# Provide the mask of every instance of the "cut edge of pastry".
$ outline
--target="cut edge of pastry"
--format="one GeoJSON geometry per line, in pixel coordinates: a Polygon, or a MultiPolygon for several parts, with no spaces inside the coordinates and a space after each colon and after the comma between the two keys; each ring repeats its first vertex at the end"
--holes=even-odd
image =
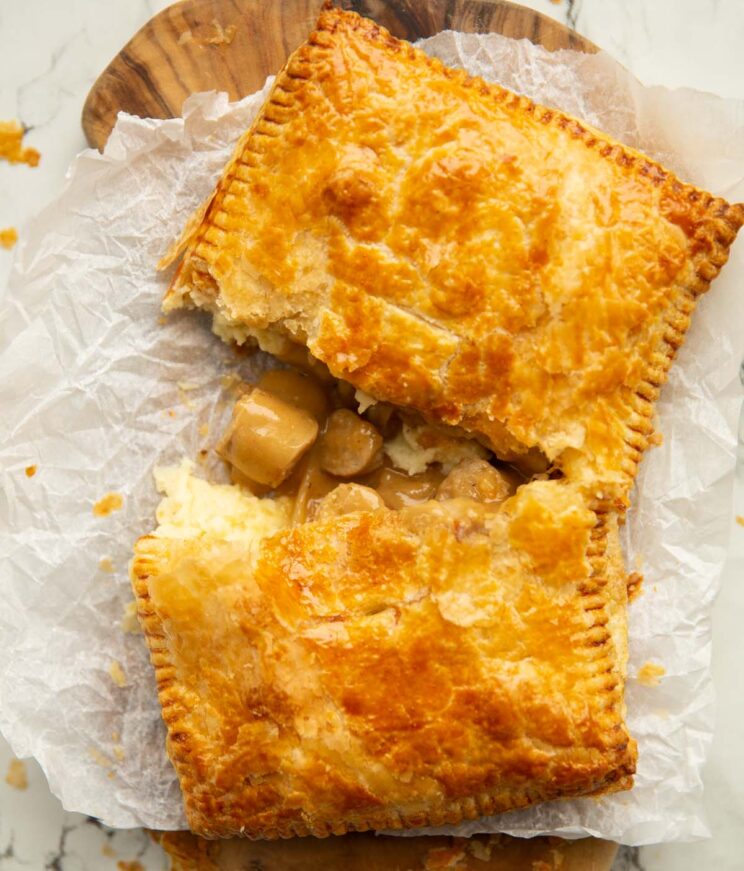
{"type": "MultiPolygon", "coordinates": [[[[386,29],[354,12],[338,9],[325,2],[314,31],[290,57],[277,76],[268,98],[251,126],[243,133],[212,195],[199,207],[158,265],[161,270],[180,260],[162,304],[165,312],[185,307],[204,310],[212,315],[214,332],[226,342],[253,343],[268,350],[274,340],[303,344],[302,328],[291,318],[257,327],[234,321],[221,303],[218,283],[212,275],[209,264],[194,253],[201,244],[209,244],[205,237],[223,208],[223,200],[233,180],[238,165],[259,165],[261,158],[260,138],[277,136],[282,122],[270,117],[272,109],[291,110],[296,92],[319,72],[324,52],[336,32],[343,29],[358,32],[466,87],[479,90],[510,109],[534,115],[542,124],[558,127],[606,160],[614,161],[661,190],[668,203],[662,211],[666,219],[682,228],[691,245],[694,279],[689,285],[674,285],[676,292],[665,318],[664,336],[648,362],[643,377],[635,386],[620,388],[627,413],[624,423],[626,448],[620,472],[626,486],[597,492],[597,498],[622,511],[629,505],[629,491],[653,430],[653,405],[686,333],[698,297],[705,292],[728,259],[730,246],[744,222],[744,204],[731,204],[682,181],[641,152],[608,139],[604,133],[560,111],[543,106],[498,85],[447,66],[408,43],[392,36],[386,29]]],[[[518,441],[504,426],[500,445],[471,432],[505,461],[511,461],[539,447],[518,441]]],[[[568,465],[580,458],[580,451],[569,447],[550,459],[568,465]]]]}

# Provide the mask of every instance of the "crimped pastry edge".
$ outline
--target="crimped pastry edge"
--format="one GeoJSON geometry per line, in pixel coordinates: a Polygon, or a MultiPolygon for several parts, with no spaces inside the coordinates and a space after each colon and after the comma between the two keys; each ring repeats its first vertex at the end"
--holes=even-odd
{"type": "Polygon", "coordinates": [[[675,211],[676,223],[686,222],[695,228],[694,234],[684,233],[694,248],[690,258],[695,279],[688,285],[675,284],[672,303],[665,314],[663,338],[644,364],[644,374],[635,386],[621,388],[626,415],[622,422],[626,450],[620,464],[626,487],[606,497],[621,512],[629,506],[629,492],[653,430],[653,406],[678,350],[683,343],[697,299],[707,290],[729,257],[729,249],[744,221],[744,204],[733,204],[684,182],[639,151],[610,140],[604,133],[558,110],[551,109],[493,83],[449,67],[409,43],[392,36],[385,28],[353,12],[338,9],[326,0],[313,33],[285,62],[261,111],[240,140],[213,194],[193,217],[182,234],[158,264],[161,269],[182,258],[165,298],[164,309],[180,285],[183,264],[202,246],[211,246],[204,236],[210,230],[221,232],[213,217],[223,212],[223,201],[234,179],[236,165],[253,166],[261,159],[260,136],[277,137],[283,122],[272,116],[271,108],[282,113],[293,108],[294,93],[322,67],[323,54],[331,46],[327,39],[344,26],[433,69],[467,88],[475,88],[515,111],[534,115],[542,124],[559,127],[605,159],[612,160],[655,186],[681,209],[675,211]]]}
{"type": "Polygon", "coordinates": [[[585,631],[584,643],[580,645],[593,669],[586,679],[587,693],[607,693],[604,732],[617,732],[617,744],[606,751],[607,756],[613,755],[615,764],[596,782],[572,788],[558,787],[551,789],[542,784],[474,795],[461,800],[442,802],[433,808],[403,811],[388,807],[369,814],[351,814],[343,820],[314,820],[246,829],[245,822],[238,813],[221,812],[215,825],[214,797],[200,795],[199,784],[193,774],[194,738],[186,721],[188,706],[180,688],[162,623],[151,602],[148,579],[155,574],[167,541],[153,534],[143,536],[137,541],[130,571],[139,617],[149,648],[154,669],[163,719],[167,728],[167,750],[179,778],[190,830],[206,838],[241,836],[256,839],[272,839],[309,836],[321,837],[373,830],[400,830],[451,825],[555,799],[602,794],[631,788],[635,769],[636,747],[625,726],[623,696],[624,682],[619,655],[609,629],[608,598],[606,591],[609,566],[606,554],[608,529],[605,515],[601,510],[595,512],[597,523],[592,531],[587,556],[592,567],[592,575],[578,590],[585,612],[591,614],[592,621],[585,631]]]}

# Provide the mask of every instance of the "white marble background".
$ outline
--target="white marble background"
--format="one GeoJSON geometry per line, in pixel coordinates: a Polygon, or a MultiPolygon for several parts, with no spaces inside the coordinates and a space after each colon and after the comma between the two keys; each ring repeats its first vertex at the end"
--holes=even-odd
{"type": "MultiPolygon", "coordinates": [[[[42,153],[42,161],[36,169],[0,162],[0,227],[17,226],[22,237],[24,227],[34,214],[60,191],[70,159],[86,145],[78,119],[89,87],[118,49],[150,17],[167,4],[167,0],[0,0],[0,119],[18,118],[31,129],[25,141],[42,153]]],[[[645,84],[687,86],[744,99],[744,0],[521,0],[524,4],[570,24],[632,70],[645,84]]],[[[740,475],[736,507],[732,513],[732,546],[722,591],[714,609],[714,676],[718,693],[718,728],[706,774],[706,799],[713,839],[688,845],[656,845],[639,849],[621,849],[614,871],[697,871],[715,867],[716,871],[744,869],[744,745],[741,724],[744,721],[744,699],[739,678],[742,657],[741,625],[744,619],[744,589],[739,585],[744,574],[744,528],[733,524],[733,513],[744,515],[744,472],[740,475]]],[[[33,761],[23,764],[29,785],[24,790],[10,785],[3,777],[13,756],[0,738],[0,871],[157,871],[166,867],[166,859],[142,831],[116,832],[103,828],[97,821],[66,812],[49,792],[43,775],[33,761]]],[[[0,295],[4,293],[13,253],[0,249],[0,295]]],[[[744,304],[737,315],[744,329],[744,304]]]]}

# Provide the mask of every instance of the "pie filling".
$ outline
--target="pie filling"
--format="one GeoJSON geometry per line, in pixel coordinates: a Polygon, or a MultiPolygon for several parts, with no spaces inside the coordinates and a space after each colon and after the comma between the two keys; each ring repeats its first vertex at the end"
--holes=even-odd
{"type": "MultiPolygon", "coordinates": [[[[478,504],[484,512],[495,510],[529,480],[543,480],[560,474],[544,467],[531,473],[501,461],[476,440],[449,433],[445,428],[428,424],[414,414],[371,399],[347,383],[332,379],[317,363],[304,361],[304,368],[270,369],[255,385],[241,384],[230,422],[215,450],[228,467],[231,479],[245,494],[231,505],[223,487],[215,489],[214,508],[201,506],[198,514],[211,518],[225,510],[234,517],[240,506],[276,502],[276,508],[258,510],[257,533],[345,514],[386,508],[394,510],[435,500],[464,499],[478,504]],[[248,499],[249,493],[254,497],[274,496],[274,500],[248,499]]],[[[195,484],[187,487],[172,469],[159,472],[158,488],[171,494],[177,491],[193,504],[195,484]]],[[[159,510],[160,534],[168,534],[173,525],[167,505],[159,510]]]]}

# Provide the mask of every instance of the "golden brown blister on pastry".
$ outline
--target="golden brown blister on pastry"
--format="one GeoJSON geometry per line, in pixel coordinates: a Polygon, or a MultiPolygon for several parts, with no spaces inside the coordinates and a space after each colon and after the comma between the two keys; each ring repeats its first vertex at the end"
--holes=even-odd
{"type": "Polygon", "coordinates": [[[465,498],[392,511],[384,508],[295,526],[248,546],[237,534],[230,541],[208,534],[177,538],[147,535],[137,543],[132,574],[140,615],[155,665],[169,752],[180,778],[190,829],[207,837],[243,836],[269,838],[447,824],[553,799],[629,787],[636,751],[623,723],[624,613],[625,578],[609,565],[607,519],[587,508],[580,490],[564,481],[534,481],[494,510],[465,498]]]}
{"type": "Polygon", "coordinates": [[[241,341],[252,335],[281,335],[304,345],[336,375],[373,396],[474,433],[507,461],[537,448],[575,480],[623,505],[650,432],[652,405],[686,331],[695,302],[721,268],[744,217],[744,210],[681,182],[657,164],[570,117],[445,66],[354,13],[325,9],[312,36],[289,59],[256,121],[241,140],[210,202],[169,257],[183,256],[164,307],[196,305],[214,312],[217,332],[241,341]]]}

